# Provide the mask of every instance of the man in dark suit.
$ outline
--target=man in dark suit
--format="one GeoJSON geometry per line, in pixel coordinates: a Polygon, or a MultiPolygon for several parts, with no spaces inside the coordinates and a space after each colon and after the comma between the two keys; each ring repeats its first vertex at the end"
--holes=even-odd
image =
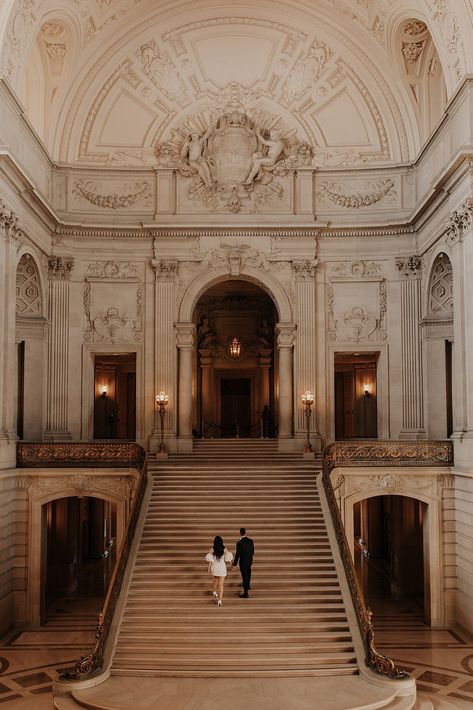
{"type": "Polygon", "coordinates": [[[245,528],[240,528],[240,539],[237,543],[236,548],[236,552],[233,563],[233,567],[239,563],[243,586],[243,592],[239,596],[243,598],[249,598],[248,591],[250,589],[251,573],[251,569],[254,553],[254,545],[253,540],[247,537],[245,528]]]}

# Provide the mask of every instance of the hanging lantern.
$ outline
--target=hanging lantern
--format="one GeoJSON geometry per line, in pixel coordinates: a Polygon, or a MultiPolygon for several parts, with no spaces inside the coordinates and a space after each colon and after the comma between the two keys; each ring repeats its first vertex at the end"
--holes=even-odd
{"type": "Polygon", "coordinates": [[[231,357],[236,359],[240,357],[242,350],[242,346],[241,342],[238,337],[234,336],[231,340],[228,347],[228,352],[231,357]]]}

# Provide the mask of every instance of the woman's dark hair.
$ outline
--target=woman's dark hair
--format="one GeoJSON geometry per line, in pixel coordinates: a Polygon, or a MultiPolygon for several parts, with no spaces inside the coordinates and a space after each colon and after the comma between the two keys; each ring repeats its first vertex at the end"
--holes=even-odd
{"type": "Polygon", "coordinates": [[[215,536],[213,544],[213,552],[216,558],[217,559],[219,559],[223,556],[224,552],[224,544],[221,536],[215,536]]]}

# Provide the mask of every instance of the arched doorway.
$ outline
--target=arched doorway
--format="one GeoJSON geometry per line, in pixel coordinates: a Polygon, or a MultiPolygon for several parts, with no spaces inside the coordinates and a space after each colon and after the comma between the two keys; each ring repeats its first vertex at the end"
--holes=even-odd
{"type": "Polygon", "coordinates": [[[428,549],[427,504],[417,499],[399,495],[385,495],[366,498],[353,505],[353,524],[355,563],[368,605],[379,615],[409,615],[429,621],[430,617],[429,561],[423,552],[428,549]]]}
{"type": "Polygon", "coordinates": [[[41,572],[41,589],[40,614],[42,623],[58,614],[77,615],[87,614],[91,609],[95,614],[106,594],[115,562],[115,556],[117,537],[117,506],[109,501],[89,496],[69,496],[46,502],[41,508],[42,529],[41,572]]]}
{"type": "Polygon", "coordinates": [[[276,417],[275,372],[277,365],[277,349],[275,345],[275,325],[277,321],[277,311],[271,298],[264,290],[252,282],[235,279],[223,281],[212,286],[198,299],[194,311],[193,320],[196,330],[195,366],[194,373],[196,396],[193,429],[201,438],[239,438],[272,437],[276,435],[276,417]]]}

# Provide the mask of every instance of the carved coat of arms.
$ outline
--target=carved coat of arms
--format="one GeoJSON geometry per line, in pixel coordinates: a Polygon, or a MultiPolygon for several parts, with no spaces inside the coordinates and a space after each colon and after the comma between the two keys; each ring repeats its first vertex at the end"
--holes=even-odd
{"type": "Polygon", "coordinates": [[[262,206],[282,197],[284,189],[276,177],[287,174],[298,167],[312,164],[313,147],[294,138],[294,132],[280,128],[278,118],[258,114],[259,122],[254,121],[240,103],[236,101],[224,107],[220,115],[213,115],[206,120],[202,117],[195,117],[193,124],[187,123],[174,132],[172,140],[157,146],[157,153],[159,164],[177,169],[179,173],[190,180],[186,195],[192,199],[199,198],[212,210],[239,212],[243,209],[249,212],[256,212],[262,206]]]}

